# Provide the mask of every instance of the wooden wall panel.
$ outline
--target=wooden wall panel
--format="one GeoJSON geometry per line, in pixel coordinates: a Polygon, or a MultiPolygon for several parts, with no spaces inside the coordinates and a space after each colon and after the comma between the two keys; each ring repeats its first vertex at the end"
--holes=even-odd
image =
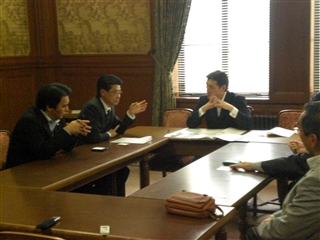
{"type": "Polygon", "coordinates": [[[104,74],[114,74],[121,78],[123,81],[122,89],[124,93],[121,97],[120,103],[116,108],[117,116],[123,117],[131,103],[145,99],[150,104],[146,112],[138,115],[135,125],[150,125],[152,113],[151,109],[153,86],[153,68],[79,68],[58,68],[56,77],[60,82],[68,85],[73,91],[70,97],[70,109],[81,109],[84,104],[91,98],[96,95],[96,84],[99,77],[104,74]]]}
{"type": "Polygon", "coordinates": [[[2,92],[1,93],[1,123],[2,121],[1,129],[5,129],[11,132],[20,116],[30,105],[34,104],[36,96],[36,92],[34,90],[36,75],[34,71],[26,70],[20,70],[7,73],[6,75],[2,74],[1,79],[2,92]]]}
{"type": "Polygon", "coordinates": [[[270,98],[273,103],[278,102],[290,104],[295,103],[307,102],[309,100],[310,84],[310,38],[311,40],[310,30],[311,0],[305,0],[296,1],[292,0],[287,1],[279,0],[272,0],[270,6],[270,81],[270,98]]]}

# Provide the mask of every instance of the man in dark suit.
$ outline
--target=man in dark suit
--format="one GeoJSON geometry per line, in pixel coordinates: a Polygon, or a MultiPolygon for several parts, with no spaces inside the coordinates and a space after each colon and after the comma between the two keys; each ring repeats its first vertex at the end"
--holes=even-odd
{"type": "Polygon", "coordinates": [[[69,110],[68,106],[69,102],[69,94],[71,93],[71,89],[65,85],[57,83],[51,83],[41,88],[37,94],[36,105],[30,107],[26,110],[18,121],[12,133],[7,156],[6,168],[10,168],[16,166],[32,161],[46,159],[48,159],[61,150],[71,151],[78,139],[77,135],[87,135],[90,131],[89,120],[77,120],[70,122],[67,126],[63,117],[69,110]]]}
{"type": "Polygon", "coordinates": [[[222,129],[230,127],[236,128],[238,129],[249,130],[253,128],[253,124],[251,114],[249,111],[244,97],[231,92],[227,91],[228,87],[228,76],[224,72],[218,71],[210,73],[207,77],[207,96],[201,96],[193,112],[187,120],[187,126],[190,128],[194,128],[198,127],[201,123],[203,118],[206,118],[207,128],[212,129],[222,129]]]}
{"type": "MultiPolygon", "coordinates": [[[[86,136],[82,138],[83,142],[88,143],[96,143],[104,141],[124,133],[127,128],[134,122],[136,117],[135,115],[145,111],[147,107],[147,102],[144,100],[140,102],[136,102],[131,104],[126,114],[122,120],[116,115],[114,106],[119,104],[122,92],[121,87],[123,81],[115,75],[107,74],[102,76],[98,79],[97,86],[97,94],[85,104],[80,113],[79,118],[82,119],[88,119],[92,128],[90,133],[86,136]]],[[[82,192],[92,192],[98,194],[110,194],[110,185],[106,187],[106,183],[111,183],[111,175],[98,180],[90,186],[86,186],[78,190],[82,192]]],[[[129,174],[129,169],[126,167],[115,172],[117,184],[117,196],[125,196],[125,183],[129,174]]]]}

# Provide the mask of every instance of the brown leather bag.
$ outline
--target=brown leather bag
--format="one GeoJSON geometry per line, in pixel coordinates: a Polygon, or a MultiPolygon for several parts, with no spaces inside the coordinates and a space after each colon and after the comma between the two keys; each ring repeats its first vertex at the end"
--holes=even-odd
{"type": "Polygon", "coordinates": [[[207,195],[184,191],[176,192],[166,199],[165,206],[168,212],[175,214],[192,217],[199,218],[206,218],[210,217],[217,221],[220,218],[224,215],[223,211],[220,207],[215,204],[215,199],[207,195]],[[216,214],[216,210],[218,210],[222,213],[216,214]]]}

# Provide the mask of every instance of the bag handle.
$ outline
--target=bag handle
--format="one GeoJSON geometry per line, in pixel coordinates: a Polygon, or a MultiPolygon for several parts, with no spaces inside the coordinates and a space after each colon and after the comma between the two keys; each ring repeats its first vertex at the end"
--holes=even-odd
{"type": "Polygon", "coordinates": [[[208,208],[207,210],[209,213],[211,218],[215,220],[219,220],[220,218],[224,216],[224,212],[223,211],[220,207],[216,205],[216,208],[215,209],[213,208],[208,208]],[[215,211],[217,208],[220,212],[220,214],[216,214],[216,211],[215,211]]]}

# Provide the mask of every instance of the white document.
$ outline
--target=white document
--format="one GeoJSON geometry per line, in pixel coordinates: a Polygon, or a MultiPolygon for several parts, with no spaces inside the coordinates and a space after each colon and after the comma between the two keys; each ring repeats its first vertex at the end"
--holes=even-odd
{"type": "Polygon", "coordinates": [[[219,129],[211,129],[199,128],[195,129],[185,128],[181,130],[166,134],[165,137],[177,138],[192,139],[209,139],[213,140],[217,138],[227,141],[234,141],[241,137],[244,132],[246,132],[245,130],[241,130],[233,128],[219,129]]]}
{"type": "Polygon", "coordinates": [[[272,129],[267,131],[266,134],[269,137],[274,136],[289,137],[293,135],[294,133],[294,131],[279,127],[274,127],[276,128],[272,128],[272,129]]]}
{"type": "Polygon", "coordinates": [[[152,140],[152,136],[148,136],[139,138],[127,137],[123,137],[109,142],[114,143],[124,143],[131,144],[129,143],[136,144],[144,144],[152,140]]]}

